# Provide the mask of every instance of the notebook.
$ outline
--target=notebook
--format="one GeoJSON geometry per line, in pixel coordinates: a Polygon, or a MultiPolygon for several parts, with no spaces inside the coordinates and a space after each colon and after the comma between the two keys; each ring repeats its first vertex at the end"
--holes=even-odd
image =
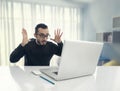
{"type": "Polygon", "coordinates": [[[100,55],[102,50],[103,44],[103,43],[94,42],[86,41],[79,41],[79,40],[77,41],[65,40],[64,43],[61,56],[60,63],[59,67],[57,68],[53,68],[43,69],[39,70],[44,74],[52,78],[57,81],[62,80],[73,78],[84,76],[91,75],[95,72],[96,68],[99,58],[100,55]]]}

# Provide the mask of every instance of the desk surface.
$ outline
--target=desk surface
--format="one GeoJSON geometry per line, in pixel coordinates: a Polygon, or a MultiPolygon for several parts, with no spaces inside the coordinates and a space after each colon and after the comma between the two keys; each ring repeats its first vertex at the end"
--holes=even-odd
{"type": "Polygon", "coordinates": [[[94,75],[90,76],[83,77],[67,80],[63,81],[55,82],[55,85],[53,85],[42,79],[38,76],[33,75],[31,72],[31,71],[40,69],[43,67],[22,67],[12,66],[14,67],[1,66],[0,69],[0,91],[120,91],[120,67],[116,66],[108,67],[101,66],[97,67],[97,69],[94,75]]]}

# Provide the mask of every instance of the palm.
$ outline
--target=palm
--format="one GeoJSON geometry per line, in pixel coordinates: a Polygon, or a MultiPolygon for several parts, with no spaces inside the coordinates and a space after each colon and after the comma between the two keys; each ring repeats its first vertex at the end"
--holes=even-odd
{"type": "Polygon", "coordinates": [[[22,31],[22,35],[23,37],[22,44],[23,46],[27,44],[28,42],[28,36],[26,31],[23,27],[22,31]]]}
{"type": "Polygon", "coordinates": [[[58,30],[55,30],[54,35],[55,35],[54,39],[51,39],[57,43],[60,43],[61,41],[61,37],[63,33],[60,32],[60,29],[56,29],[58,30]]]}

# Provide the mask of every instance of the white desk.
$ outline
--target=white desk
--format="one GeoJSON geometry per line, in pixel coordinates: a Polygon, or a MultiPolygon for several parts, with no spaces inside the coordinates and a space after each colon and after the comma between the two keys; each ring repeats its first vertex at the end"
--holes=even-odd
{"type": "Polygon", "coordinates": [[[88,76],[74,79],[63,81],[55,82],[55,85],[53,85],[44,80],[39,77],[32,74],[31,71],[32,70],[37,70],[43,67],[24,67],[24,69],[22,69],[19,67],[11,67],[1,66],[0,69],[0,91],[120,91],[120,67],[106,67],[100,66],[102,67],[97,67],[97,69],[94,75],[92,76],[88,76]]]}

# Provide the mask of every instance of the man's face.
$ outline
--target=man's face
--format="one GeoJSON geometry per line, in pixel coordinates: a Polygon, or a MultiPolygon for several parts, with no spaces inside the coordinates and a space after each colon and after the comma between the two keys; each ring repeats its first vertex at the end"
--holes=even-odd
{"type": "Polygon", "coordinates": [[[47,42],[48,36],[49,38],[49,33],[48,29],[39,28],[37,34],[34,34],[34,35],[36,38],[38,43],[42,44],[40,45],[45,45],[47,42]]]}

